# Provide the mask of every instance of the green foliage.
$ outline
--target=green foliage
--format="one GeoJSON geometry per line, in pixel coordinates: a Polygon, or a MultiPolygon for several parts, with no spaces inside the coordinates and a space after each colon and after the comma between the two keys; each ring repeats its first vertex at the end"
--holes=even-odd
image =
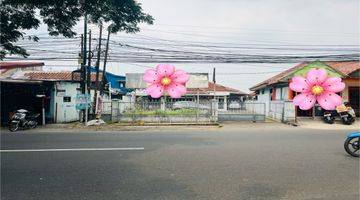
{"type": "Polygon", "coordinates": [[[289,75],[289,77],[297,76],[301,76],[305,77],[309,70],[315,68],[322,68],[326,70],[328,74],[328,76],[333,77],[341,77],[343,76],[333,69],[324,63],[320,61],[313,61],[315,62],[311,62],[305,66],[296,71],[292,74],[289,75]]]}
{"type": "Polygon", "coordinates": [[[66,37],[73,37],[77,34],[73,31],[73,27],[81,20],[83,16],[87,15],[90,23],[100,24],[104,22],[110,24],[110,31],[114,33],[122,31],[129,33],[134,33],[140,30],[138,26],[139,23],[144,23],[153,24],[153,17],[143,12],[141,5],[134,0],[3,0],[0,9],[1,24],[0,35],[1,46],[0,55],[0,60],[9,54],[17,54],[26,57],[29,55],[24,48],[14,44],[21,39],[27,39],[37,41],[39,38],[35,36],[26,36],[22,30],[37,29],[42,22],[47,25],[49,34],[53,36],[62,35],[66,37]]]}
{"type": "Polygon", "coordinates": [[[163,110],[159,109],[155,110],[144,110],[140,109],[130,110],[124,113],[125,116],[137,115],[144,116],[163,116],[163,117],[167,116],[171,116],[192,115],[196,115],[196,109],[184,108],[183,109],[169,110],[163,110]]]}

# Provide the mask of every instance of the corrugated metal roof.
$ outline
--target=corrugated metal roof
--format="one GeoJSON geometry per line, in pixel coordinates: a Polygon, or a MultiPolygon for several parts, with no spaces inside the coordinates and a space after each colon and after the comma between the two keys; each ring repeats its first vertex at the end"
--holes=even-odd
{"type": "Polygon", "coordinates": [[[0,69],[5,69],[18,68],[33,67],[37,67],[44,66],[44,63],[42,62],[33,62],[17,61],[3,61],[5,62],[0,62],[0,69]]]}
{"type": "MultiPolygon", "coordinates": [[[[72,81],[72,72],[70,71],[52,72],[54,71],[35,71],[31,72],[26,72],[23,77],[29,80],[33,80],[52,81],[72,81]]],[[[95,73],[91,73],[91,80],[93,83],[96,79],[96,75],[95,73]]],[[[74,78],[75,80],[79,80],[78,74],[74,74],[74,78]]],[[[101,80],[102,75],[100,72],[99,77],[100,77],[99,80],[101,80]]]]}

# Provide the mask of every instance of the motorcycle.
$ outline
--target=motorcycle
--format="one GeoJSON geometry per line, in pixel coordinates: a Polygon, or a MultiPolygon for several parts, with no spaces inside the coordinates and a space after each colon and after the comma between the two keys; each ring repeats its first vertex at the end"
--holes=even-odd
{"type": "Polygon", "coordinates": [[[13,132],[17,131],[21,128],[36,128],[37,126],[37,118],[41,115],[39,114],[31,114],[28,110],[22,109],[15,111],[10,120],[9,126],[9,130],[13,132]]]}
{"type": "Polygon", "coordinates": [[[329,124],[333,124],[335,120],[335,113],[332,111],[325,111],[323,117],[324,122],[325,122],[329,124]]]}
{"type": "Polygon", "coordinates": [[[337,112],[342,120],[343,124],[350,125],[355,121],[355,113],[350,104],[346,102],[344,105],[337,106],[336,109],[337,112]]]}
{"type": "Polygon", "coordinates": [[[352,156],[357,157],[359,157],[360,155],[360,132],[353,132],[355,133],[350,133],[347,137],[344,143],[344,147],[346,152],[352,156]]]}
{"type": "Polygon", "coordinates": [[[336,107],[336,111],[325,111],[323,117],[324,122],[331,124],[333,124],[336,118],[336,115],[340,116],[341,120],[342,120],[343,124],[350,125],[355,121],[355,113],[349,103],[346,103],[342,105],[336,107]]]}

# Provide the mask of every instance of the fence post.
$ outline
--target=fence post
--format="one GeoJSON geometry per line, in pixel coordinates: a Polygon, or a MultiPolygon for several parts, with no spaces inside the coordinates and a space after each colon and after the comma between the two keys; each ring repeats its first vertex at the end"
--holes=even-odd
{"type": "Polygon", "coordinates": [[[198,120],[199,116],[199,87],[197,90],[197,102],[196,117],[196,122],[198,125],[199,118],[198,120]]]}
{"type": "Polygon", "coordinates": [[[283,102],[282,107],[282,121],[284,124],[285,120],[285,102],[283,102]]]}
{"type": "Polygon", "coordinates": [[[113,122],[113,101],[110,102],[111,109],[111,113],[110,118],[111,118],[111,122],[113,122]]]}
{"type": "Polygon", "coordinates": [[[256,104],[252,104],[252,112],[253,118],[253,122],[256,122],[256,115],[254,109],[254,108],[256,104]]]}
{"type": "Polygon", "coordinates": [[[266,103],[263,103],[263,108],[264,118],[266,122],[266,103]]]}

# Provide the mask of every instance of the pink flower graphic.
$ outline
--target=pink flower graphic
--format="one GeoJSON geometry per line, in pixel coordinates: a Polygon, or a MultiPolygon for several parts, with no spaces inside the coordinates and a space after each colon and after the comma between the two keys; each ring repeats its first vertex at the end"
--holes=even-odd
{"type": "Polygon", "coordinates": [[[293,77],[291,82],[289,86],[291,90],[297,92],[301,92],[301,94],[296,95],[293,101],[294,105],[303,110],[308,110],[313,107],[317,100],[320,106],[326,110],[334,110],[337,106],[342,104],[342,99],[339,95],[335,94],[342,91],[345,87],[345,84],[343,83],[341,78],[333,77],[328,77],[325,69],[311,69],[307,74],[306,78],[302,77],[293,77]]]}
{"type": "Polygon", "coordinates": [[[174,66],[167,64],[160,64],[156,66],[156,70],[151,69],[147,69],[142,79],[149,84],[145,92],[153,98],[158,98],[162,96],[165,92],[169,94],[172,98],[179,98],[183,95],[185,95],[187,91],[185,85],[189,78],[189,75],[185,71],[181,70],[175,70],[174,66]]]}

